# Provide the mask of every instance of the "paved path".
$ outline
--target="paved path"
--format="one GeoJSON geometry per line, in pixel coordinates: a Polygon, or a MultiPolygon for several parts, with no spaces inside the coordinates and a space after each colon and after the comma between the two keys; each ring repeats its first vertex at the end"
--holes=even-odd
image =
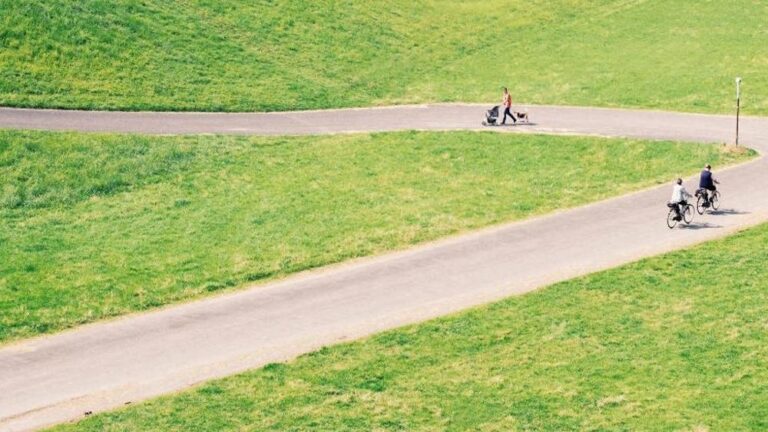
{"type": "MultiPolygon", "coordinates": [[[[722,181],[723,208],[719,214],[698,216],[690,228],[670,230],[664,225],[669,185],[535,219],[514,223],[380,257],[365,259],[300,275],[276,283],[150,313],[87,326],[53,336],[25,341],[0,349],[0,430],[22,430],[81,417],[85,411],[100,411],[188,386],[201,381],[292,357],[321,346],[418,321],[534,289],[547,284],[704,241],[768,219],[768,158],[716,173],[722,181]]],[[[478,127],[483,107],[467,105],[440,105],[395,108],[276,114],[134,114],[57,112],[0,109],[0,127],[137,131],[163,133],[193,132],[292,133],[318,133],[354,130],[457,129],[478,127]]],[[[732,138],[733,119],[724,117],[641,111],[553,107],[530,107],[535,125],[503,128],[508,131],[595,134],[724,143],[732,138]]],[[[748,118],[742,122],[743,143],[763,151],[768,150],[768,119],[748,118]]]]}

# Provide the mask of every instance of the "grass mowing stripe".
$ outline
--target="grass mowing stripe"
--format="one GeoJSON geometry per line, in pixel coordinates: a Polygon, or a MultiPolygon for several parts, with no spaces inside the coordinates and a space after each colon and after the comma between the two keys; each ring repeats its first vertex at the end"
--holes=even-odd
{"type": "Polygon", "coordinates": [[[394,1],[283,0],[254,2],[246,0],[109,0],[0,0],[0,104],[17,106],[139,110],[270,111],[437,101],[497,101],[503,84],[511,88],[514,99],[528,103],[644,107],[703,112],[733,112],[733,78],[744,76],[743,111],[754,114],[768,114],[768,77],[764,72],[768,57],[768,4],[750,0],[733,0],[727,4],[696,0],[656,1],[599,0],[461,1],[394,1]]]}
{"type": "Polygon", "coordinates": [[[762,225],[737,235],[562,283],[538,291],[459,314],[383,333],[362,341],[322,349],[286,364],[275,364],[110,413],[100,414],[75,424],[56,427],[56,431],[226,430],[323,431],[381,430],[512,431],[623,430],[663,431],[768,430],[768,266],[768,225],[762,225]]]}
{"type": "Polygon", "coordinates": [[[216,136],[150,137],[146,136],[0,131],[0,255],[0,342],[46,333],[109,317],[194,298],[352,258],[376,254],[484,226],[524,218],[624,193],[690,172],[708,162],[720,166],[750,156],[725,152],[716,146],[643,141],[462,132],[442,133],[414,132],[282,138],[216,136]]]}

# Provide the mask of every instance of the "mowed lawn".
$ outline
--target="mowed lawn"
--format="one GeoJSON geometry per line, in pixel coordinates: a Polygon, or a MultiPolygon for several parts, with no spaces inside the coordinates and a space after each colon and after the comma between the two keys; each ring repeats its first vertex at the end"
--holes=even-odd
{"type": "Polygon", "coordinates": [[[731,237],[555,285],[548,288],[446,318],[388,332],[357,342],[323,349],[286,364],[272,364],[261,369],[205,384],[197,388],[84,420],[77,424],[58,427],[56,431],[138,431],[142,430],[295,431],[571,431],[768,431],[768,248],[768,224],[731,237]]]}
{"type": "Polygon", "coordinates": [[[509,86],[517,102],[638,107],[707,112],[732,112],[734,104],[734,76],[744,77],[744,113],[768,115],[768,2],[754,1],[651,0],[407,1],[192,0],[181,2],[173,0],[0,0],[0,105],[97,109],[240,111],[287,110],[442,101],[497,102],[501,85],[509,86]]]}
{"type": "Polygon", "coordinates": [[[146,136],[0,131],[0,328],[0,342],[56,331],[83,323],[227,290],[344,260],[374,254],[492,224],[524,218],[613,196],[693,172],[707,161],[719,166],[751,156],[729,152],[718,146],[609,139],[461,132],[368,134],[283,138],[216,136],[146,136]]]}

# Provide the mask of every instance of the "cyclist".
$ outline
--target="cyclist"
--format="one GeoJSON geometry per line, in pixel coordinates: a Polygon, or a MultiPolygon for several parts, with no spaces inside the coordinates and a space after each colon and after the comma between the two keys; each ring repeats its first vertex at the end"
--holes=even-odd
{"type": "Polygon", "coordinates": [[[683,180],[680,178],[678,178],[675,183],[669,205],[675,209],[676,213],[675,220],[679,222],[682,218],[682,211],[687,204],[687,198],[690,198],[691,196],[682,184],[683,180]]]}
{"type": "Polygon", "coordinates": [[[713,178],[711,170],[711,165],[707,164],[704,169],[701,173],[700,177],[699,188],[704,190],[704,194],[706,201],[706,206],[708,206],[712,195],[713,195],[716,190],[716,184],[720,184],[717,180],[713,178]]]}

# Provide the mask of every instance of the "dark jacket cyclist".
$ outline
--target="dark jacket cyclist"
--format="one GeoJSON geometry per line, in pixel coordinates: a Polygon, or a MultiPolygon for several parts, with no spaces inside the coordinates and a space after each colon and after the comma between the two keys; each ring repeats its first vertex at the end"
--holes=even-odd
{"type": "Polygon", "coordinates": [[[707,164],[704,169],[701,173],[700,177],[699,188],[705,189],[712,192],[716,190],[716,184],[720,184],[717,180],[713,178],[711,170],[711,165],[707,164]]]}

